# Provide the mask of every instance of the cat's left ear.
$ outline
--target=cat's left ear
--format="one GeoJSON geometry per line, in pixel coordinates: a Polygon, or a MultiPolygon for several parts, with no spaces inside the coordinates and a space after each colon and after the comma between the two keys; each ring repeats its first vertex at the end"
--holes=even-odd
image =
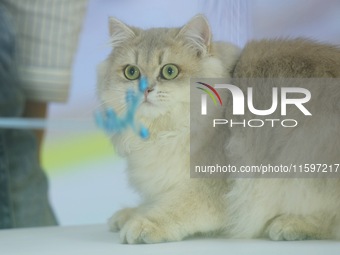
{"type": "Polygon", "coordinates": [[[211,30],[208,22],[204,15],[200,14],[195,16],[183,27],[181,29],[177,36],[179,37],[180,36],[184,37],[187,41],[189,47],[194,49],[197,50],[200,55],[203,55],[210,51],[211,42],[212,36],[211,30]]]}

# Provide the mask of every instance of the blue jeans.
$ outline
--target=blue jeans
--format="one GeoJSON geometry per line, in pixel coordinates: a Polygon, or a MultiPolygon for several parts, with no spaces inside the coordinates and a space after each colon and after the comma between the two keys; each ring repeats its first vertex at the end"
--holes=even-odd
{"type": "MultiPolygon", "coordinates": [[[[56,225],[56,220],[50,206],[48,199],[48,185],[46,176],[39,165],[38,154],[38,148],[35,134],[31,131],[27,130],[18,130],[2,129],[0,126],[0,228],[29,227],[37,226],[56,225]]],[[[18,117],[22,116],[25,101],[18,82],[14,62],[14,35],[11,26],[10,18],[4,7],[0,5],[0,117],[18,117]]]]}

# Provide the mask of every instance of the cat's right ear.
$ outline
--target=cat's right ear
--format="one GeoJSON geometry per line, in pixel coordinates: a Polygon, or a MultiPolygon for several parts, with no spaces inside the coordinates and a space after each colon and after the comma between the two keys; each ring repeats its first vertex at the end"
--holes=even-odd
{"type": "Polygon", "coordinates": [[[129,39],[133,38],[135,35],[134,31],[129,27],[122,22],[112,17],[110,17],[109,20],[109,27],[110,39],[110,43],[113,48],[119,45],[129,39]]]}
{"type": "Polygon", "coordinates": [[[184,37],[187,43],[185,44],[191,48],[195,49],[199,54],[199,55],[203,55],[210,51],[212,36],[211,30],[208,22],[204,15],[199,14],[194,17],[183,27],[182,27],[177,36],[180,37],[184,37]]]}

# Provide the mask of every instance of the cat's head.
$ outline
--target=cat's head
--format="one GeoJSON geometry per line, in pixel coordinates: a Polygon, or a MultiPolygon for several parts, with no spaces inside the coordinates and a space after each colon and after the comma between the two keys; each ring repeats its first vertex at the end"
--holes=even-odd
{"type": "Polygon", "coordinates": [[[190,77],[221,77],[224,70],[220,60],[212,54],[212,36],[208,21],[201,15],[197,15],[181,28],[155,28],[144,30],[128,26],[115,18],[110,18],[110,33],[112,52],[99,71],[99,96],[106,107],[112,107],[119,113],[125,112],[125,93],[129,88],[133,88],[137,91],[139,79],[143,76],[147,78],[149,87],[145,93],[145,97],[138,110],[138,115],[151,124],[156,119],[164,116],[171,118],[172,113],[189,116],[190,88],[190,77]]]}

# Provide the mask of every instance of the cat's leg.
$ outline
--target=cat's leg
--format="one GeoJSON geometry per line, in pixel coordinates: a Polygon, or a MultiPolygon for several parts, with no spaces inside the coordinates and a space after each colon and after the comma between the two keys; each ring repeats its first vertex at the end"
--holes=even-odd
{"type": "Polygon", "coordinates": [[[329,215],[322,214],[314,215],[307,215],[307,216],[288,214],[284,214],[276,217],[269,222],[265,232],[266,235],[272,240],[278,241],[283,240],[292,241],[296,240],[317,239],[327,239],[331,237],[331,225],[334,218],[329,215]]]}
{"type": "Polygon", "coordinates": [[[129,220],[136,214],[137,208],[124,208],[120,210],[113,214],[113,216],[109,218],[108,223],[110,231],[115,232],[117,232],[122,229],[126,222],[129,220]]]}
{"type": "Polygon", "coordinates": [[[171,195],[151,204],[145,205],[141,205],[138,209],[136,214],[129,220],[125,223],[120,232],[121,242],[130,244],[141,243],[155,243],[171,241],[178,241],[197,233],[212,233],[217,232],[223,228],[225,217],[223,207],[219,201],[207,197],[203,197],[192,191],[188,191],[188,193],[180,193],[171,195]]]}

